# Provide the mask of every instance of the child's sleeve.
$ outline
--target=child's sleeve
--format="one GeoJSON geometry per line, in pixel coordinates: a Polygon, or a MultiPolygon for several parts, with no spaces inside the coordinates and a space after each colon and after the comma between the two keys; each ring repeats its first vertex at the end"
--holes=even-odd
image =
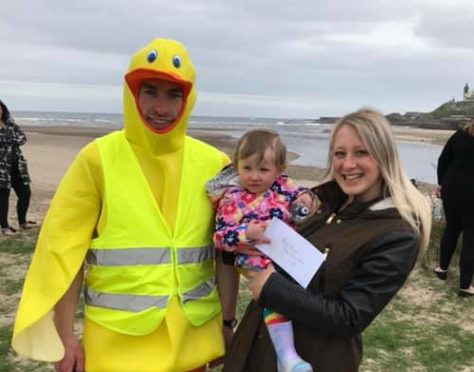
{"type": "Polygon", "coordinates": [[[217,209],[219,202],[228,188],[238,186],[238,175],[231,163],[222,169],[216,176],[211,179],[205,184],[205,188],[208,196],[210,200],[213,205],[214,209],[217,209]]]}
{"type": "Polygon", "coordinates": [[[248,247],[249,241],[247,237],[248,222],[242,222],[243,218],[242,212],[237,204],[237,201],[225,195],[219,200],[216,215],[216,221],[215,232],[213,238],[215,247],[220,250],[231,252],[238,252],[240,248],[248,247]]]}
{"type": "Polygon", "coordinates": [[[272,186],[272,189],[279,194],[286,196],[288,202],[290,203],[296,200],[297,198],[306,193],[313,195],[313,194],[309,188],[298,186],[295,185],[293,180],[286,174],[280,175],[272,186]]]}

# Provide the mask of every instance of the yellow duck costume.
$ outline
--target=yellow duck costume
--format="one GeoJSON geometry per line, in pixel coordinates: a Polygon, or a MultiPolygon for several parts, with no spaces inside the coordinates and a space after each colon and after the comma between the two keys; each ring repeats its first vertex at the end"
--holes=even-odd
{"type": "Polygon", "coordinates": [[[66,292],[76,276],[85,265],[85,313],[83,339],[87,371],[186,371],[199,367],[224,354],[220,308],[214,276],[214,261],[212,243],[213,214],[204,189],[204,183],[215,175],[229,160],[227,156],[212,147],[185,135],[188,119],[195,102],[195,70],[184,47],[173,40],[155,39],[133,56],[125,77],[124,92],[124,130],[111,133],[90,143],[81,150],[60,183],[44,222],[26,279],[15,323],[12,346],[21,355],[38,360],[57,361],[64,357],[64,347],[54,325],[54,307],[66,292]],[[138,107],[139,83],[145,79],[164,79],[181,85],[183,89],[183,108],[171,128],[161,132],[148,126],[138,107]]]}

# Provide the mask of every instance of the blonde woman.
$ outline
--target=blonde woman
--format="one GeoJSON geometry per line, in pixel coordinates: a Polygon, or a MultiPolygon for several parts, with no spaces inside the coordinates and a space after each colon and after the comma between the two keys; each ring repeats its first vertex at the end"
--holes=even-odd
{"type": "Polygon", "coordinates": [[[357,371],[362,359],[361,333],[377,316],[403,285],[414,265],[420,252],[427,246],[431,226],[430,203],[412,184],[403,172],[389,123],[380,113],[370,109],[362,109],[344,117],[335,124],[330,140],[328,180],[312,190],[321,198],[322,206],[299,231],[320,251],[330,250],[326,262],[306,290],[271,266],[260,272],[250,273],[249,287],[255,300],[249,306],[234,339],[224,371],[277,371],[275,356],[271,351],[269,338],[260,314],[262,306],[285,315],[293,321],[296,351],[318,371],[357,371]]]}

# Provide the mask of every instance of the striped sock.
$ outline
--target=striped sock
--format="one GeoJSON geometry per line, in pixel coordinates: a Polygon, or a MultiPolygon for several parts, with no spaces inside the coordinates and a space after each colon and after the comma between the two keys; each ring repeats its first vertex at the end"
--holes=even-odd
{"type": "Polygon", "coordinates": [[[263,309],[263,316],[278,359],[278,372],[312,372],[313,370],[310,364],[301,359],[294,348],[293,331],[292,322],[282,315],[274,312],[268,309],[263,309]]]}

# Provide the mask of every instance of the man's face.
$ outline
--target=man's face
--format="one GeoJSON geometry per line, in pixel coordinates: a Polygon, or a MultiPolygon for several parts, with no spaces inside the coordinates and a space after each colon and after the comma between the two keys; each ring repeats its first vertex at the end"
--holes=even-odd
{"type": "Polygon", "coordinates": [[[139,91],[138,104],[143,118],[146,122],[148,126],[161,133],[166,132],[170,129],[180,114],[184,104],[184,94],[183,89],[179,84],[165,80],[155,79],[153,80],[146,80],[141,83],[139,91]]]}

